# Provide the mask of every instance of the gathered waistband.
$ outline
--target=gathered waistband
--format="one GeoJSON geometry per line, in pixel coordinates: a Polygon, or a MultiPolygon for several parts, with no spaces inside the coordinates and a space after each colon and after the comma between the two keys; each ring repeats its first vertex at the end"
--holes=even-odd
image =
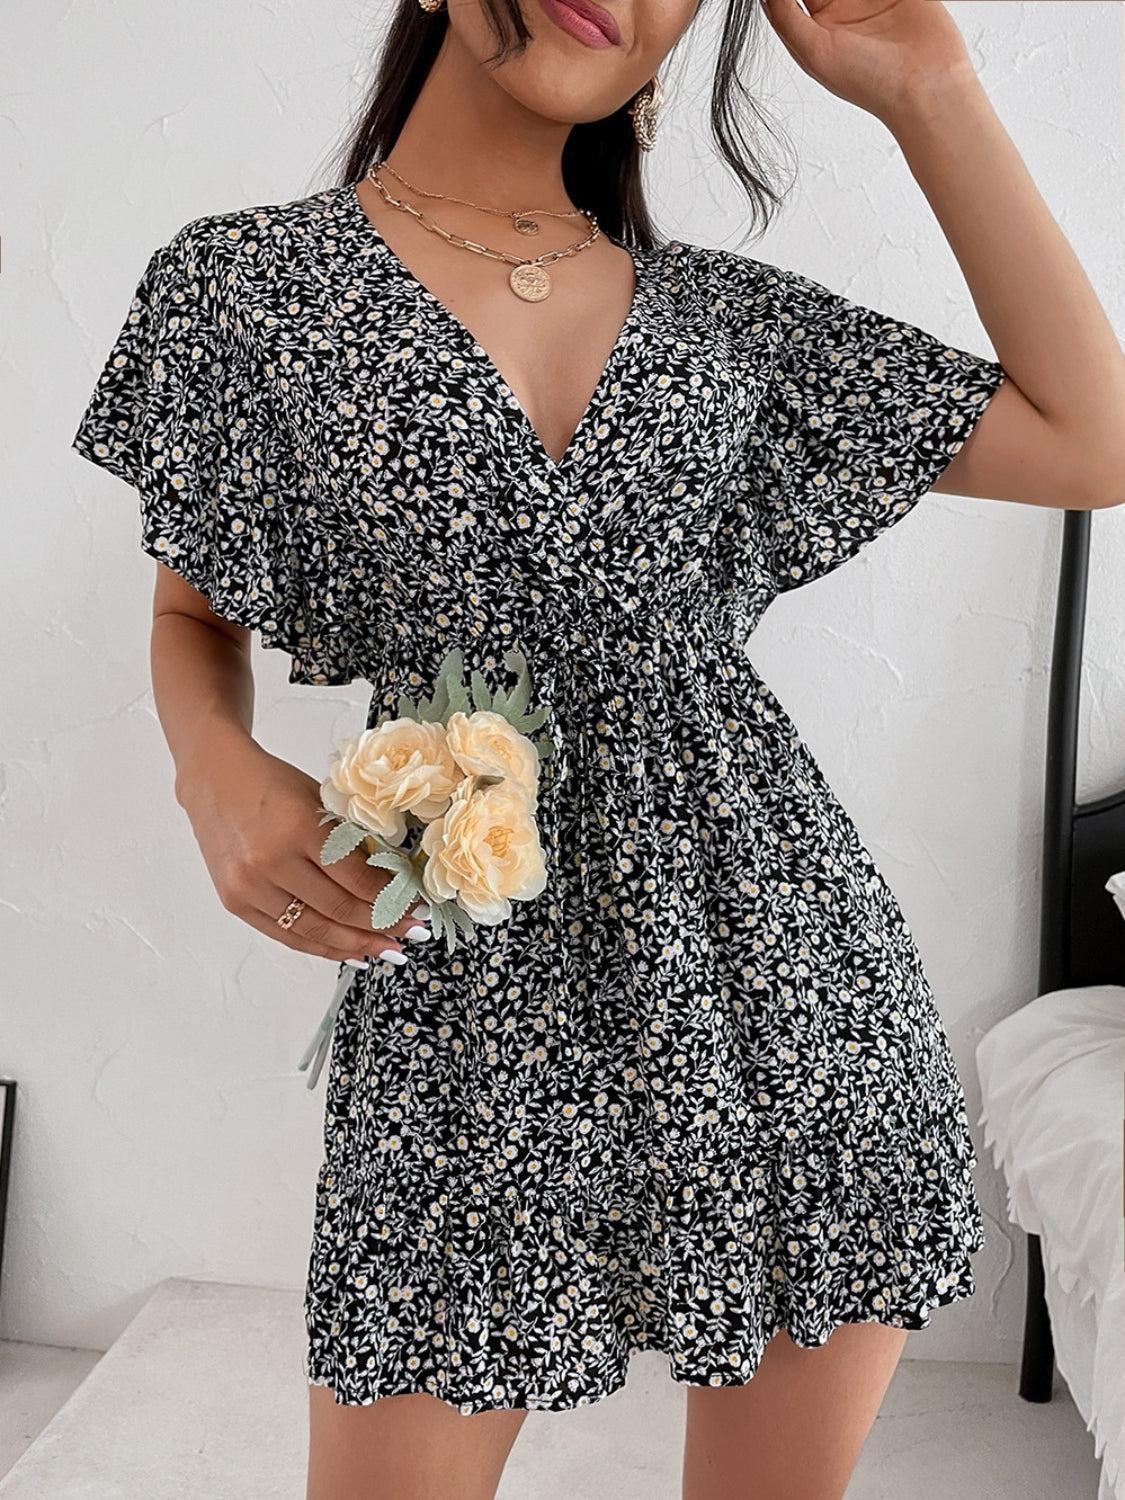
{"type": "Polygon", "coordinates": [[[649,656],[664,643],[674,649],[725,655],[746,626],[742,601],[699,579],[656,591],[622,592],[588,576],[546,586],[534,579],[481,589],[465,577],[449,581],[447,589],[433,576],[421,581],[400,580],[393,594],[385,595],[365,637],[356,647],[367,678],[375,686],[391,680],[401,689],[402,674],[415,673],[428,680],[451,647],[464,652],[466,669],[500,667],[506,651],[517,649],[546,668],[556,657],[595,654],[625,661],[631,656],[649,656]]]}

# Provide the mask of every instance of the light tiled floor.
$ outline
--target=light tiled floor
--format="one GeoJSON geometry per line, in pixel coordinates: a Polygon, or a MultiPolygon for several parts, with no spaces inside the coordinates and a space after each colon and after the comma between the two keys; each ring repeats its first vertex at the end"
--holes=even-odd
{"type": "MultiPolygon", "coordinates": [[[[300,1294],[293,1292],[173,1280],[163,1283],[108,1354],[0,1343],[0,1464],[2,1500],[304,1500],[306,1415],[300,1294]]],[[[901,1362],[853,1481],[848,1500],[1095,1500],[1098,1475],[1090,1437],[1060,1382],[1052,1403],[1034,1407],[1017,1398],[1013,1371],[1008,1366],[912,1360],[901,1362]]],[[[625,1390],[573,1413],[530,1413],[508,1464],[500,1500],[678,1500],[683,1388],[669,1382],[663,1355],[637,1354],[625,1390]]]]}

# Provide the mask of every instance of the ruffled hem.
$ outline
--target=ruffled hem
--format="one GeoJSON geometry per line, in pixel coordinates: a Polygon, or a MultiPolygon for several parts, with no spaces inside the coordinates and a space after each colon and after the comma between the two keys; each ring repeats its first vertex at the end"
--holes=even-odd
{"type": "Polygon", "coordinates": [[[437,1155],[424,1163],[411,1151],[381,1174],[323,1163],[305,1304],[308,1334],[305,1373],[310,1383],[331,1387],[339,1404],[368,1404],[384,1395],[418,1392],[436,1396],[466,1414],[493,1409],[564,1410],[592,1403],[622,1387],[633,1352],[644,1348],[666,1354],[672,1379],[691,1385],[742,1385],[754,1376],[771,1336],[784,1329],[801,1348],[822,1345],[838,1326],[862,1321],[911,1330],[928,1327],[933,1310],[976,1291],[969,1257],[984,1246],[984,1224],[971,1181],[975,1157],[962,1116],[945,1116],[941,1131],[870,1142],[860,1121],[817,1139],[788,1140],[734,1162],[674,1166],[662,1161],[629,1173],[620,1164],[547,1174],[550,1180],[488,1188],[437,1155]]]}
{"type": "Polygon", "coordinates": [[[203,521],[197,496],[193,513],[181,489],[163,485],[159,471],[137,458],[134,444],[107,440],[103,421],[88,413],[71,443],[74,451],[136,488],[141,506],[141,550],[173,571],[203,596],[214,615],[257,633],[264,649],[279,649],[290,656],[289,682],[308,685],[344,685],[362,675],[354,647],[344,630],[314,629],[311,622],[327,613],[311,595],[306,549],[319,550],[315,537],[303,544],[295,531],[291,508],[278,503],[260,507],[254,515],[244,496],[236,504],[224,499],[225,481],[218,482],[219,502],[203,521]]]}
{"type": "Polygon", "coordinates": [[[925,330],[848,299],[808,277],[727,254],[717,262],[735,271],[736,305],[745,300],[743,272],[756,266],[772,296],[750,291],[750,304],[760,316],[763,300],[774,323],[773,353],[751,436],[748,487],[751,497],[743,538],[747,547],[759,545],[776,592],[786,592],[828,575],[913,511],[968,440],[1006,376],[1000,363],[946,344],[925,330]]]}
{"type": "Polygon", "coordinates": [[[668,1349],[649,1340],[622,1341],[618,1370],[601,1384],[579,1392],[563,1391],[513,1392],[498,1401],[494,1388],[487,1391],[463,1388],[454,1393],[438,1379],[382,1378],[363,1372],[341,1374],[336,1362],[310,1350],[303,1365],[307,1383],[332,1390],[336,1404],[369,1405],[386,1396],[408,1394],[432,1394],[465,1416],[491,1410],[566,1411],[592,1405],[624,1388],[632,1355],[643,1350],[668,1356],[668,1374],[673,1381],[686,1386],[733,1387],[746,1386],[755,1375],[772,1336],[784,1330],[800,1348],[821,1347],[838,1328],[864,1322],[912,1331],[929,1327],[933,1310],[975,1294],[976,1286],[967,1254],[961,1272],[956,1277],[947,1275],[945,1290],[936,1292],[912,1313],[882,1316],[834,1314],[818,1329],[794,1328],[781,1321],[761,1330],[759,1346],[733,1371],[724,1359],[722,1368],[689,1368],[677,1363],[668,1349]]]}
{"type": "Polygon", "coordinates": [[[141,543],[142,550],[174,571],[204,596],[213,614],[256,633],[263,649],[279,649],[290,657],[289,683],[316,686],[345,685],[363,676],[352,645],[343,631],[314,630],[309,626],[315,610],[300,599],[288,610],[279,607],[275,583],[283,574],[279,566],[263,570],[259,581],[237,578],[224,570],[206,571],[193,567],[188,557],[169,548],[158,528],[154,530],[151,512],[145,512],[141,543]]]}

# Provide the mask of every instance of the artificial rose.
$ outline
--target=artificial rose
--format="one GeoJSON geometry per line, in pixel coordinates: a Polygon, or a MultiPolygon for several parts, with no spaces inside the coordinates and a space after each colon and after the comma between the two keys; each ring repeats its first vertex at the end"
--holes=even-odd
{"type": "Polygon", "coordinates": [[[454,760],[469,774],[502,776],[516,783],[534,810],[538,795],[539,753],[528,737],[521,734],[502,715],[489,710],[479,710],[467,715],[458,711],[449,716],[446,726],[447,743],[454,760]]]}
{"type": "Polygon", "coordinates": [[[425,859],[422,881],[428,894],[438,902],[456,899],[473,920],[489,926],[509,918],[511,899],[529,899],[541,893],[547,881],[544,859],[529,801],[516,782],[509,780],[478,787],[470,776],[456,788],[447,813],[427,826],[421,838],[425,859]]]}
{"type": "Polygon", "coordinates": [[[330,772],[321,785],[321,800],[328,811],[350,820],[397,846],[406,835],[405,814],[410,811],[425,822],[439,816],[448,808],[452,794],[464,778],[464,772],[450,754],[443,725],[399,717],[364,731],[341,744],[333,756],[330,772]]]}

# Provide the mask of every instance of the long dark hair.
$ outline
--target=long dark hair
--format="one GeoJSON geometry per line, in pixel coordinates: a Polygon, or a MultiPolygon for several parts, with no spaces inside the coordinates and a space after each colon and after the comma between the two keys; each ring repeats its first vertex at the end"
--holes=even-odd
{"type": "MultiPolygon", "coordinates": [[[[425,12],[416,0],[400,0],[382,45],[377,71],[356,119],[338,153],[339,182],[342,186],[361,179],[374,159],[389,154],[436,57],[448,27],[448,9],[425,12]]],[[[563,149],[562,168],[565,189],[576,206],[594,213],[603,233],[632,249],[651,249],[658,240],[641,185],[640,155],[626,101],[616,112],[598,121],[574,124],[563,149]]],[[[762,231],[785,196],[774,165],[764,158],[746,132],[746,120],[779,145],[782,138],[746,85],[741,70],[745,45],[760,24],[758,0],[728,0],[712,84],[709,121],[719,154],[739,180],[750,201],[750,230],[762,231]]],[[[524,49],[530,37],[516,0],[482,0],[501,47],[487,62],[498,64],[524,49]]]]}

